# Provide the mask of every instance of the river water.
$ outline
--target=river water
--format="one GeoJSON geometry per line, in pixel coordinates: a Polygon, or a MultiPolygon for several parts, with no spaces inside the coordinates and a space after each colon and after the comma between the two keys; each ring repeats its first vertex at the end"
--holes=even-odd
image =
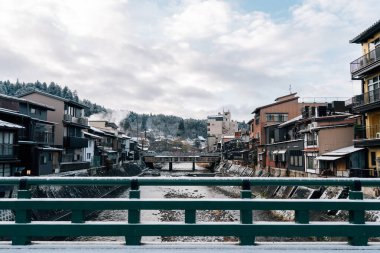
{"type": "MultiPolygon", "coordinates": [[[[141,195],[140,198],[143,199],[149,198],[153,199],[176,198],[209,198],[213,199],[230,198],[234,198],[233,194],[226,193],[225,189],[221,190],[219,188],[202,186],[144,186],[140,188],[141,195]]],[[[141,213],[141,223],[176,222],[184,222],[184,211],[176,210],[143,210],[141,213]]],[[[231,210],[202,210],[197,212],[197,222],[239,222],[239,211],[231,210]]],[[[173,242],[177,241],[194,242],[225,242],[238,241],[238,239],[233,237],[143,237],[141,242],[173,242]]],[[[173,171],[169,173],[168,165],[163,166],[160,172],[162,177],[173,177],[184,176],[189,173],[210,173],[207,169],[196,165],[195,172],[191,172],[192,164],[182,163],[184,164],[173,164],[173,171]]],[[[99,213],[92,221],[128,221],[128,211],[116,210],[107,210],[99,213]]],[[[116,241],[125,242],[125,237],[77,237],[75,241],[116,241]]],[[[265,211],[256,211],[254,214],[254,220],[266,221],[267,220],[279,220],[270,213],[265,211]]],[[[129,192],[127,189],[118,196],[120,198],[129,198],[129,192]]]]}

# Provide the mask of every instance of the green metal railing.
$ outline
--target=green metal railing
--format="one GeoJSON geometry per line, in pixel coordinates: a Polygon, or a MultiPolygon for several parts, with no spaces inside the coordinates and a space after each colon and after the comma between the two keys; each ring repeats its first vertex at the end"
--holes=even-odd
{"type": "Polygon", "coordinates": [[[380,200],[363,200],[362,187],[380,187],[380,179],[347,179],[269,178],[138,178],[78,177],[72,178],[34,177],[0,179],[0,185],[18,185],[18,199],[0,199],[0,209],[9,209],[15,211],[15,222],[0,222],[0,236],[12,238],[13,245],[25,245],[30,243],[32,238],[41,237],[64,236],[125,236],[127,245],[140,245],[142,236],[239,236],[241,245],[254,245],[256,236],[297,237],[307,237],[311,236],[322,237],[346,237],[351,245],[367,245],[368,237],[380,237],[380,222],[365,222],[365,210],[380,210],[380,200]],[[130,187],[129,199],[91,199],[75,198],[65,199],[31,198],[30,187],[42,185],[120,185],[130,187]],[[241,199],[140,199],[140,186],[241,186],[241,199]],[[349,199],[320,200],[290,199],[251,199],[251,187],[268,185],[285,186],[338,186],[349,187],[349,199]],[[150,224],[140,220],[140,210],[185,210],[184,223],[175,223],[166,222],[150,224]],[[196,214],[197,210],[240,210],[240,223],[232,222],[197,223],[196,214]],[[86,222],[85,211],[93,210],[128,210],[128,222],[86,222]],[[254,222],[252,213],[257,210],[295,210],[295,222],[254,222]],[[315,210],[349,210],[349,216],[347,222],[310,222],[309,212],[315,210]],[[31,220],[31,210],[68,210],[72,211],[71,222],[40,221],[36,222],[31,220]]]}

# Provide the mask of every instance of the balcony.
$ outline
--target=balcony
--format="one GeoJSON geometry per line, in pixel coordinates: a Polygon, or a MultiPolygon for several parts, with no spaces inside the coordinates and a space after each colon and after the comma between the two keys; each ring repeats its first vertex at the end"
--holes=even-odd
{"type": "Polygon", "coordinates": [[[0,160],[3,160],[16,159],[16,148],[14,144],[0,144],[0,160]]]}
{"type": "Polygon", "coordinates": [[[366,74],[368,72],[380,66],[380,47],[378,47],[373,50],[359,58],[350,63],[350,67],[352,78],[360,78],[366,74]]]}
{"type": "Polygon", "coordinates": [[[355,147],[364,147],[379,146],[380,144],[380,125],[374,125],[372,126],[355,126],[354,131],[354,137],[355,135],[354,143],[355,147]]]}
{"type": "Polygon", "coordinates": [[[69,114],[64,114],[64,121],[71,123],[73,123],[79,125],[88,126],[88,120],[87,118],[79,117],[75,117],[69,114]]]}
{"type": "Polygon", "coordinates": [[[373,90],[354,97],[351,100],[354,112],[361,113],[372,110],[379,109],[380,109],[380,88],[378,88],[373,90]]]}
{"type": "Polygon", "coordinates": [[[83,148],[88,147],[88,139],[80,137],[64,137],[64,146],[67,148],[83,148]]]}
{"type": "Polygon", "coordinates": [[[50,145],[54,145],[54,133],[50,132],[36,132],[35,131],[33,140],[38,143],[41,144],[50,145]]]}

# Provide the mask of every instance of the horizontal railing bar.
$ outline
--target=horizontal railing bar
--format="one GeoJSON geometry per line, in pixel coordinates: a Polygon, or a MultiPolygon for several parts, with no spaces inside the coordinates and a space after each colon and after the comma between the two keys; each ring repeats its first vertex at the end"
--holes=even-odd
{"type": "Polygon", "coordinates": [[[148,236],[288,236],[296,236],[300,237],[317,236],[340,236],[349,237],[359,235],[369,237],[380,236],[380,227],[379,223],[369,224],[329,223],[319,223],[301,224],[285,222],[286,223],[273,223],[269,222],[265,223],[241,224],[222,223],[212,224],[208,223],[186,224],[173,223],[169,224],[142,224],[88,223],[77,224],[73,223],[60,224],[48,223],[9,224],[2,224],[0,227],[0,236],[39,236],[43,237],[54,236],[148,236]]]}
{"type": "Polygon", "coordinates": [[[188,209],[199,210],[239,210],[243,209],[254,210],[343,210],[380,210],[380,201],[376,200],[346,200],[342,199],[338,200],[315,200],[293,199],[198,199],[167,199],[163,200],[153,199],[64,199],[36,199],[0,199],[0,209],[10,209],[21,210],[25,209],[40,210],[51,210],[55,209],[74,210],[126,210],[130,209],[149,210],[156,210],[160,209],[171,210],[184,210],[188,209]]]}
{"type": "Polygon", "coordinates": [[[358,178],[263,178],[241,177],[232,178],[222,177],[186,178],[188,177],[172,178],[145,177],[141,178],[133,177],[15,177],[13,178],[0,178],[0,185],[18,185],[21,180],[25,181],[26,185],[84,185],[119,185],[130,186],[131,181],[136,180],[140,186],[241,186],[243,181],[249,181],[252,186],[266,186],[270,185],[287,186],[353,186],[356,182],[360,182],[362,186],[372,187],[376,187],[380,186],[380,179],[358,178]]]}

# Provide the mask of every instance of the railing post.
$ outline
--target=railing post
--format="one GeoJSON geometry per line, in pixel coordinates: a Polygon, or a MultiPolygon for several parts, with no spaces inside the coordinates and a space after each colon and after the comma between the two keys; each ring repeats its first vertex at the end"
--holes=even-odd
{"type": "MultiPolygon", "coordinates": [[[[26,178],[22,178],[19,182],[19,188],[17,194],[17,198],[20,199],[31,199],[31,193],[29,189],[29,185],[27,184],[27,180],[26,178]]],[[[15,212],[15,223],[30,223],[31,221],[31,210],[23,209],[16,209],[15,212]]],[[[12,245],[27,245],[31,243],[30,238],[26,236],[18,236],[12,238],[12,245]]]]}
{"type": "MultiPolygon", "coordinates": [[[[354,200],[363,200],[363,195],[362,188],[360,180],[355,180],[351,186],[350,188],[349,195],[349,199],[354,200]]],[[[349,210],[349,222],[353,224],[365,224],[365,210],[349,210]]],[[[368,237],[364,234],[356,234],[355,236],[347,238],[350,245],[357,246],[364,246],[368,244],[368,237]]]]}
{"type": "MultiPolygon", "coordinates": [[[[252,224],[253,221],[252,210],[243,209],[241,210],[240,211],[240,220],[241,224],[252,224]]],[[[250,180],[243,180],[242,184],[241,197],[243,199],[250,199],[252,195],[251,190],[251,185],[249,181],[250,180]]],[[[240,239],[240,245],[253,245],[255,242],[255,237],[253,236],[241,236],[240,239]]]]}
{"type": "Polygon", "coordinates": [[[192,209],[186,209],[185,212],[185,223],[190,224],[195,224],[196,222],[196,210],[192,209]]]}
{"type": "Polygon", "coordinates": [[[71,217],[71,222],[74,223],[84,223],[85,221],[84,214],[84,210],[72,210],[71,217]]]}
{"type": "MultiPolygon", "coordinates": [[[[140,197],[140,193],[139,184],[137,179],[132,179],[131,181],[131,185],[129,195],[130,199],[139,199],[140,197]]],[[[129,209],[128,212],[128,223],[132,223],[137,224],[135,223],[140,223],[140,210],[136,209],[129,209]]],[[[140,245],[141,243],[141,236],[132,235],[130,236],[126,235],[125,239],[127,245],[140,245]]]]}
{"type": "Polygon", "coordinates": [[[308,224],[309,222],[309,210],[295,210],[295,222],[301,224],[308,224]]]}

